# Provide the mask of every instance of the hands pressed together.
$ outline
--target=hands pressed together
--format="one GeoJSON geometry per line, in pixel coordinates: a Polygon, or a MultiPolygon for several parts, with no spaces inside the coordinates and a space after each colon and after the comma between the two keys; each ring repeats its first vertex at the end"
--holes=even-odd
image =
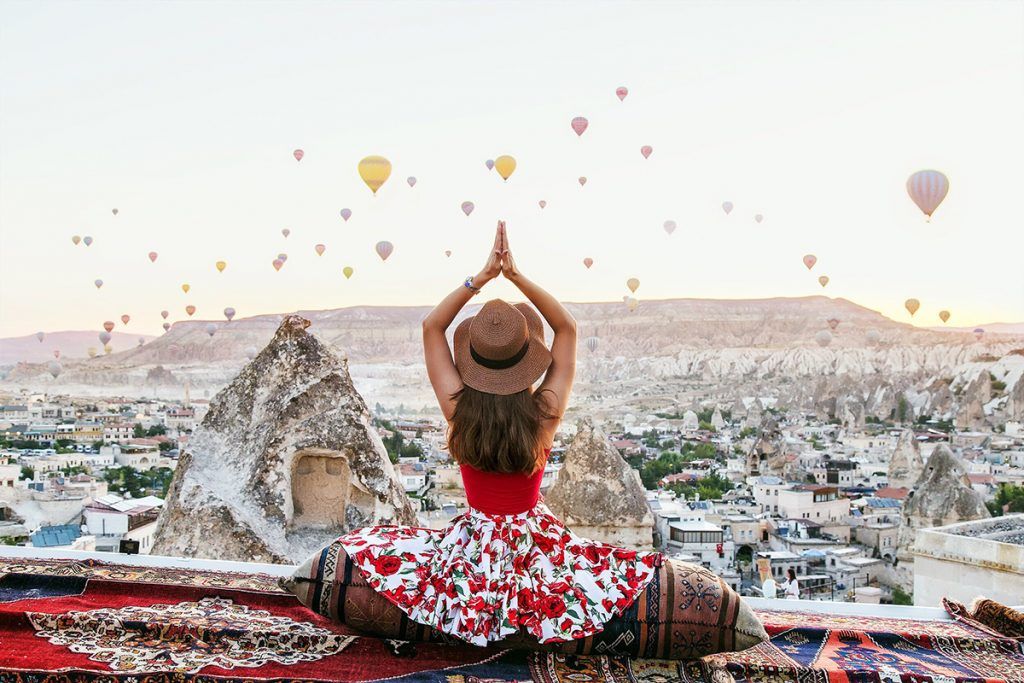
{"type": "Polygon", "coordinates": [[[502,275],[514,283],[520,275],[509,248],[505,222],[498,220],[494,243],[492,250],[485,265],[477,277],[486,282],[502,275]]]}

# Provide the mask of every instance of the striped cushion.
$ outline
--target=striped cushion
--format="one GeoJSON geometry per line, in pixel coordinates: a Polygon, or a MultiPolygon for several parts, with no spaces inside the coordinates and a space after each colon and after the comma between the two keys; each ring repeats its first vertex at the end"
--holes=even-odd
{"type": "MultiPolygon", "coordinates": [[[[602,633],[570,642],[541,644],[525,633],[499,641],[497,647],[534,649],[576,654],[608,654],[667,659],[691,659],[714,653],[746,649],[768,639],[767,634],[753,611],[720,579],[702,567],[666,558],[649,587],[622,615],[609,621],[602,633]]],[[[411,621],[402,610],[372,588],[347,556],[340,543],[334,542],[312,556],[290,577],[281,581],[282,587],[291,592],[307,607],[326,617],[375,636],[420,642],[452,642],[453,638],[434,629],[411,621]]]]}

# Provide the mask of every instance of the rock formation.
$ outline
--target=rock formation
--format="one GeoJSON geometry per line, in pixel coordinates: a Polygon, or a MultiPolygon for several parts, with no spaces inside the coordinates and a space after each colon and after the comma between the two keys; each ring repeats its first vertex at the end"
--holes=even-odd
{"type": "Polygon", "coordinates": [[[924,468],[924,464],[916,438],[912,429],[904,429],[891,456],[888,469],[888,485],[892,487],[899,487],[908,488],[913,487],[918,480],[924,468]]]}
{"type": "Polygon", "coordinates": [[[564,456],[564,464],[556,481],[545,496],[545,501],[554,514],[566,523],[576,533],[594,540],[635,549],[652,549],[654,519],[637,472],[626,463],[608,440],[607,436],[588,419],[578,422],[576,434],[564,456]]]}
{"type": "Polygon", "coordinates": [[[722,414],[721,410],[716,406],[711,418],[710,424],[717,430],[721,430],[725,425],[725,421],[722,414]]]}
{"type": "Polygon", "coordinates": [[[955,422],[957,428],[963,430],[976,430],[985,428],[985,417],[984,406],[992,399],[992,385],[990,373],[986,370],[982,370],[973,381],[968,384],[959,400],[959,408],[955,422]]]}
{"type": "Polygon", "coordinates": [[[776,420],[769,414],[763,421],[760,426],[757,437],[747,456],[747,474],[751,475],[781,473],[785,468],[785,442],[776,420]]]}
{"type": "Polygon", "coordinates": [[[352,384],[346,361],[306,330],[310,322],[293,314],[284,319],[270,343],[215,398],[179,463],[155,537],[153,551],[158,554],[260,562],[298,562],[335,537],[354,528],[380,522],[414,523],[416,517],[374,428],[365,403],[352,384]]]}
{"type": "Polygon", "coordinates": [[[912,495],[904,505],[902,525],[900,531],[898,557],[909,558],[917,529],[933,527],[990,517],[981,494],[973,489],[967,475],[966,468],[960,459],[953,454],[945,444],[941,444],[934,449],[917,481],[912,495]]]}

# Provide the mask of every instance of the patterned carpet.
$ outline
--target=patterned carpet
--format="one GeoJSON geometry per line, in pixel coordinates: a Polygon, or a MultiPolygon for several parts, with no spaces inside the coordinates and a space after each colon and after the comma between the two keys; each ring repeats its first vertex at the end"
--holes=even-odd
{"type": "Polygon", "coordinates": [[[92,561],[0,561],[0,683],[180,683],[395,681],[406,683],[665,683],[669,681],[843,683],[927,683],[1024,681],[1024,644],[1010,615],[948,604],[955,621],[920,621],[773,611],[759,613],[773,639],[749,651],[709,657],[692,663],[516,652],[454,644],[417,644],[366,637],[317,616],[277,588],[275,577],[249,574],[118,566],[92,561]]]}

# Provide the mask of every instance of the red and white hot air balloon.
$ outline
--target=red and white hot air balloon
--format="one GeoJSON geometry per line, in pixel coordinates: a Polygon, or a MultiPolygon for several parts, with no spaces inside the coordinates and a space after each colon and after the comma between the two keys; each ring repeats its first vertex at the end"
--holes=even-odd
{"type": "Polygon", "coordinates": [[[547,204],[546,200],[539,200],[538,204],[541,209],[543,209],[545,208],[547,204]]]}
{"type": "Polygon", "coordinates": [[[297,149],[293,151],[293,155],[296,160],[297,161],[301,161],[304,156],[304,151],[301,149],[297,149]]]}
{"type": "Polygon", "coordinates": [[[375,248],[376,252],[382,261],[386,261],[393,252],[394,248],[391,242],[387,241],[381,241],[376,244],[375,248]]]}
{"type": "Polygon", "coordinates": [[[583,259],[583,263],[586,268],[590,269],[593,264],[593,259],[589,257],[587,257],[583,259]]]}
{"type": "Polygon", "coordinates": [[[906,182],[906,188],[910,197],[919,208],[929,219],[947,195],[949,188],[948,178],[941,172],[933,170],[922,170],[911,175],[906,182]]]}
{"type": "Polygon", "coordinates": [[[816,255],[811,254],[807,254],[802,257],[802,262],[809,271],[813,268],[817,261],[816,255]]]}
{"type": "Polygon", "coordinates": [[[197,308],[193,305],[187,305],[185,308],[186,313],[191,317],[195,312],[197,308]]]}
{"type": "Polygon", "coordinates": [[[670,235],[676,230],[677,226],[676,222],[673,220],[668,220],[664,222],[663,227],[666,233],[670,235]]]}
{"type": "Polygon", "coordinates": [[[831,318],[827,320],[827,324],[829,325],[830,329],[834,331],[837,328],[841,321],[836,318],[831,318]]]}
{"type": "Polygon", "coordinates": [[[450,250],[445,250],[444,253],[446,257],[450,257],[452,253],[452,251],[450,250]]]}
{"type": "Polygon", "coordinates": [[[116,324],[112,321],[105,321],[103,325],[103,327],[106,332],[110,332],[114,329],[115,325],[116,324]]]}
{"type": "Polygon", "coordinates": [[[578,136],[582,136],[582,135],[588,127],[589,121],[585,117],[579,116],[572,119],[571,124],[572,129],[578,136]]]}
{"type": "Polygon", "coordinates": [[[281,267],[284,265],[284,261],[279,258],[277,258],[272,261],[272,265],[276,271],[280,271],[281,267]]]}
{"type": "Polygon", "coordinates": [[[170,330],[169,329],[171,328],[171,324],[167,322],[163,322],[162,326],[165,332],[170,330]]]}
{"type": "Polygon", "coordinates": [[[475,207],[474,203],[469,201],[464,201],[461,205],[461,209],[467,217],[472,213],[475,207]]]}
{"type": "Polygon", "coordinates": [[[53,355],[55,359],[59,359],[61,354],[60,350],[58,349],[54,349],[53,351],[53,355]]]}
{"type": "Polygon", "coordinates": [[[616,95],[621,101],[625,101],[624,100],[628,94],[628,89],[624,86],[620,86],[615,91],[616,95]]]}
{"type": "Polygon", "coordinates": [[[318,255],[321,256],[323,255],[327,247],[323,244],[316,244],[315,246],[315,250],[318,255]]]}
{"type": "Polygon", "coordinates": [[[130,316],[127,314],[123,314],[120,319],[124,325],[128,324],[130,320],[130,316]]]}
{"type": "Polygon", "coordinates": [[[169,311],[163,309],[160,313],[161,317],[166,320],[167,319],[169,315],[169,311]]]}
{"type": "Polygon", "coordinates": [[[587,182],[587,177],[581,175],[578,179],[578,182],[582,188],[587,182]]]}
{"type": "Polygon", "coordinates": [[[340,212],[340,214],[344,221],[348,221],[352,214],[351,210],[347,208],[343,208],[340,212]]]}
{"type": "Polygon", "coordinates": [[[148,257],[151,262],[155,262],[156,261],[158,257],[158,253],[154,251],[152,251],[148,253],[148,257]]]}
{"type": "Polygon", "coordinates": [[[645,145],[640,148],[641,153],[645,159],[649,157],[653,150],[652,146],[645,145]]]}
{"type": "Polygon", "coordinates": [[[286,238],[288,238],[291,233],[290,229],[286,228],[281,230],[281,234],[286,238]]]}

